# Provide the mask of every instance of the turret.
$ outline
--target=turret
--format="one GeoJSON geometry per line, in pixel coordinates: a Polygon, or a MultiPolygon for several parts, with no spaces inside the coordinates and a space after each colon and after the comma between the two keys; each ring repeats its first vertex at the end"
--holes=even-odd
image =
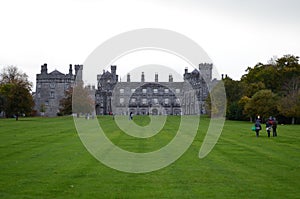
{"type": "Polygon", "coordinates": [[[111,72],[113,80],[111,81],[115,82],[118,81],[118,76],[116,74],[116,65],[111,65],[111,72]]]}
{"type": "Polygon", "coordinates": [[[75,70],[76,80],[78,81],[82,81],[82,75],[83,65],[75,65],[75,70]]]}
{"type": "Polygon", "coordinates": [[[205,81],[210,82],[212,79],[212,70],[213,64],[207,63],[203,63],[199,64],[199,70],[202,77],[205,81]]]}
{"type": "Polygon", "coordinates": [[[47,71],[47,63],[43,63],[45,64],[41,65],[41,74],[48,74],[47,71]]]}

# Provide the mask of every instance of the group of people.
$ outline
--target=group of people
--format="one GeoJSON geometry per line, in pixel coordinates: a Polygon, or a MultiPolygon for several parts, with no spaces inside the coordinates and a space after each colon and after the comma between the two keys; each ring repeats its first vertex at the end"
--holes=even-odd
{"type": "MultiPolygon", "coordinates": [[[[266,122],[266,129],[268,136],[269,138],[272,130],[273,133],[273,137],[276,137],[277,135],[277,121],[275,117],[270,116],[268,120],[266,122]]],[[[262,130],[260,117],[258,115],[258,117],[254,126],[255,127],[256,137],[259,137],[259,131],[262,130]]]]}

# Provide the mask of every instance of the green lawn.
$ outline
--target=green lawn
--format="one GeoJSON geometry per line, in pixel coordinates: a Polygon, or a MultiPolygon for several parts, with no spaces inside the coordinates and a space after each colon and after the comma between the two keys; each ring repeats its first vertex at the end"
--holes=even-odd
{"type": "MultiPolygon", "coordinates": [[[[200,129],[192,145],[184,155],[174,163],[163,169],[149,173],[139,174],[126,173],[114,170],[104,165],[98,161],[85,149],[78,136],[75,129],[73,119],[68,117],[59,118],[20,118],[20,122],[13,119],[0,119],[0,198],[300,198],[300,126],[285,125],[278,127],[278,137],[267,138],[265,131],[261,132],[261,137],[256,138],[249,122],[226,121],[224,129],[218,142],[210,154],[203,159],[199,159],[198,155],[208,124],[208,118],[200,119],[200,129]]],[[[158,134],[148,139],[139,139],[131,137],[119,131],[111,117],[98,117],[99,121],[111,140],[120,147],[133,152],[145,152],[155,150],[165,145],[173,138],[178,127],[179,117],[174,116],[168,118],[165,128],[158,134]]],[[[149,122],[149,118],[135,116],[134,121],[142,126],[149,122]]]]}

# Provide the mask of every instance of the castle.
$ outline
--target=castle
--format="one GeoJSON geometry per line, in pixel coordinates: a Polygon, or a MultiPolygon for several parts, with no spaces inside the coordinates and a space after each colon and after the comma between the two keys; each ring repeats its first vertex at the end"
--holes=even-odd
{"type": "MultiPolygon", "coordinates": [[[[142,114],[161,115],[192,115],[205,113],[205,101],[208,95],[210,86],[217,81],[212,79],[212,64],[204,63],[199,64],[199,69],[195,69],[191,72],[185,69],[182,82],[173,82],[173,76],[169,75],[169,82],[158,82],[158,74],[155,74],[154,82],[145,82],[145,75],[142,71],[141,77],[141,81],[137,82],[132,82],[130,78],[130,74],[127,74],[127,82],[118,82],[117,66],[111,65],[111,71],[105,71],[101,74],[97,75],[97,89],[93,88],[95,92],[91,92],[92,97],[95,101],[95,114],[100,115],[114,114],[121,115],[127,115],[130,113],[144,115],[142,114]]],[[[37,113],[43,113],[48,116],[56,116],[59,110],[59,102],[64,96],[66,90],[75,83],[76,80],[82,80],[82,65],[75,65],[75,74],[73,74],[71,64],[67,75],[56,70],[47,74],[47,64],[41,65],[41,74],[37,74],[36,81],[36,94],[35,101],[37,113]],[[44,111],[40,108],[44,106],[44,111]]]]}

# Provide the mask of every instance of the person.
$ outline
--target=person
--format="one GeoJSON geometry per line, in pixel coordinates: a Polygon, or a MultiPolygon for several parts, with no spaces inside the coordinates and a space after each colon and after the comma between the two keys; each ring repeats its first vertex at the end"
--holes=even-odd
{"type": "Polygon", "coordinates": [[[133,118],[132,114],[133,115],[132,111],[131,113],[130,111],[130,115],[129,119],[132,120],[133,118]]]}
{"type": "Polygon", "coordinates": [[[260,119],[259,121],[257,118],[255,125],[256,137],[259,137],[259,132],[261,129],[260,119]]]}
{"type": "Polygon", "coordinates": [[[257,120],[260,124],[261,122],[261,120],[259,115],[258,114],[256,122],[257,120]]]}
{"type": "Polygon", "coordinates": [[[272,127],[273,133],[273,137],[277,137],[277,122],[275,117],[273,118],[272,127]]]}
{"type": "Polygon", "coordinates": [[[272,120],[269,118],[266,123],[266,130],[268,134],[268,137],[270,137],[270,133],[272,128],[272,120]]]}

